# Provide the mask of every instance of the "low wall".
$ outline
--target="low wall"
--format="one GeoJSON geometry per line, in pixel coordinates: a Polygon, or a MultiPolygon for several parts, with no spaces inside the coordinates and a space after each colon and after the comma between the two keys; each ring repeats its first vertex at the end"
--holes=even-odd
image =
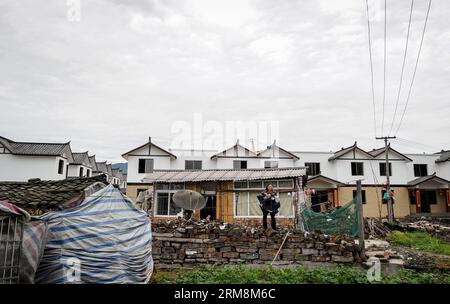
{"type": "Polygon", "coordinates": [[[360,247],[354,243],[353,238],[345,236],[327,236],[317,233],[311,233],[307,235],[300,231],[291,229],[285,229],[274,234],[267,233],[264,229],[236,224],[205,223],[199,222],[183,223],[175,221],[155,224],[153,228],[153,258],[156,269],[167,268],[192,267],[203,265],[240,264],[271,264],[288,231],[290,233],[285,242],[277,259],[278,263],[289,264],[301,264],[306,261],[315,262],[325,262],[352,263],[361,261],[360,247]]]}

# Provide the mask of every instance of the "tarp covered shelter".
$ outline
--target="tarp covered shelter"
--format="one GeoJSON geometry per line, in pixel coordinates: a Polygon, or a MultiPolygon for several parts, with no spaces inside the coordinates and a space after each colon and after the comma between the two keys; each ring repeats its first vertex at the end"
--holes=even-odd
{"type": "Polygon", "coordinates": [[[149,218],[145,212],[136,208],[131,201],[113,186],[110,185],[86,197],[82,203],[73,208],[45,214],[40,218],[48,224],[48,234],[44,254],[36,274],[35,283],[145,283],[150,279],[153,269],[153,264],[151,248],[151,226],[149,218]]]}

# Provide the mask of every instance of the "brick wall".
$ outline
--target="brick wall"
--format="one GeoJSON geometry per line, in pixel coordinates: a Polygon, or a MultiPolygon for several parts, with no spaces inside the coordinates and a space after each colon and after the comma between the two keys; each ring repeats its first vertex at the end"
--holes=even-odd
{"type": "Polygon", "coordinates": [[[327,236],[316,233],[312,233],[305,236],[303,232],[292,229],[286,229],[272,235],[261,228],[250,227],[235,223],[224,225],[217,223],[210,223],[198,222],[182,223],[175,221],[154,224],[153,231],[153,257],[156,268],[167,268],[190,267],[211,264],[215,265],[244,263],[245,264],[267,264],[271,263],[284,239],[287,232],[290,233],[283,246],[277,259],[279,263],[294,264],[300,264],[305,261],[316,262],[328,262],[349,263],[361,261],[359,246],[353,242],[353,238],[345,236],[327,236]]]}

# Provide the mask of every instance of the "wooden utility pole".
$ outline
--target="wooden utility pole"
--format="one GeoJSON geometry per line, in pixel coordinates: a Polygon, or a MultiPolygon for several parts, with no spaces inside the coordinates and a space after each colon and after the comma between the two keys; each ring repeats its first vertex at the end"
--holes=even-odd
{"type": "Polygon", "coordinates": [[[362,191],[361,180],[357,180],[356,182],[357,188],[357,200],[358,220],[358,230],[359,244],[361,248],[361,256],[365,257],[365,244],[364,237],[365,239],[364,230],[364,221],[363,212],[362,195],[362,191]]]}
{"type": "Polygon", "coordinates": [[[390,146],[390,142],[388,145],[388,139],[395,139],[396,137],[395,136],[389,137],[391,136],[387,136],[383,137],[376,137],[376,139],[383,139],[385,143],[385,158],[386,162],[385,164],[386,182],[387,186],[386,187],[386,192],[388,193],[387,206],[388,222],[393,225],[394,217],[394,212],[393,207],[392,200],[390,196],[390,177],[391,171],[389,167],[389,161],[388,154],[390,146]]]}

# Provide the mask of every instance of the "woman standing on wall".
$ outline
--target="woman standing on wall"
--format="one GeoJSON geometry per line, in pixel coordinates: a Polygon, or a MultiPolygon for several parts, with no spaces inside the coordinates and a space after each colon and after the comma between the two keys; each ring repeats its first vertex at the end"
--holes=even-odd
{"type": "Polygon", "coordinates": [[[263,225],[264,229],[267,229],[267,217],[269,213],[271,217],[271,226],[273,230],[276,230],[276,224],[275,215],[277,214],[280,207],[280,202],[279,198],[278,193],[273,190],[273,184],[268,184],[265,190],[261,194],[257,196],[263,213],[263,225]]]}

